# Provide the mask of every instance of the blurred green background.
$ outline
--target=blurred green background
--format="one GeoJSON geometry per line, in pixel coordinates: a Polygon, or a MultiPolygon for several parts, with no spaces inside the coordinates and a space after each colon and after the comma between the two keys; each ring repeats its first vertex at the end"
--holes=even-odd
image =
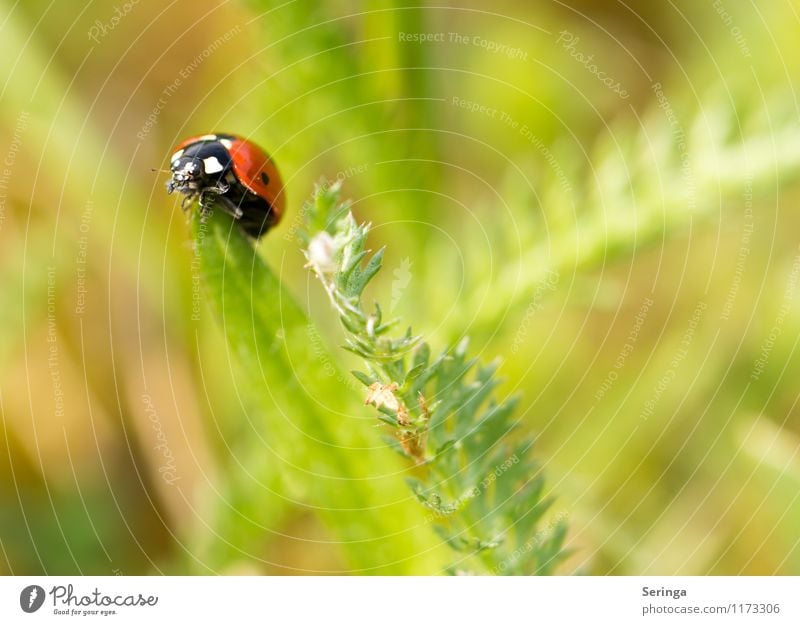
{"type": "Polygon", "coordinates": [[[280,410],[260,412],[250,398],[281,387],[279,375],[262,389],[245,389],[199,288],[184,216],[161,175],[175,144],[186,136],[221,130],[248,136],[271,152],[285,179],[290,206],[284,223],[261,242],[260,250],[316,326],[287,347],[299,362],[346,371],[356,363],[336,348],[342,335],[317,282],[308,278],[292,224],[316,180],[341,178],[358,218],[374,223],[373,244],[389,246],[375,294],[437,346],[467,335],[483,359],[501,355],[505,392],[522,392],[520,418],[538,437],[538,453],[557,501],[552,513],[569,516],[571,556],[560,571],[599,574],[800,574],[800,356],[798,352],[800,247],[798,96],[800,3],[591,1],[472,4],[373,2],[90,2],[80,5],[31,0],[1,3],[0,188],[0,572],[7,574],[300,573],[437,573],[450,559],[403,483],[404,465],[385,448],[371,411],[357,408],[364,395],[344,374],[306,392],[327,416],[324,433],[293,413],[292,397],[275,400],[280,410]]]}

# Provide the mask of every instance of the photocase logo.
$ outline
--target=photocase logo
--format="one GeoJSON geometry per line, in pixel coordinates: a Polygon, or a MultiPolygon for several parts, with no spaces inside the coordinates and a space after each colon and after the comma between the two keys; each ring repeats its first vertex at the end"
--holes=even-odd
{"type": "Polygon", "coordinates": [[[20,594],[20,606],[23,611],[27,613],[32,613],[37,611],[43,605],[45,598],[45,592],[43,588],[37,585],[30,585],[22,590],[20,594]]]}
{"type": "Polygon", "coordinates": [[[393,274],[395,278],[392,283],[392,297],[390,307],[390,311],[394,311],[411,279],[412,275],[410,270],[412,265],[411,259],[407,257],[401,263],[401,265],[394,270],[393,274]]]}

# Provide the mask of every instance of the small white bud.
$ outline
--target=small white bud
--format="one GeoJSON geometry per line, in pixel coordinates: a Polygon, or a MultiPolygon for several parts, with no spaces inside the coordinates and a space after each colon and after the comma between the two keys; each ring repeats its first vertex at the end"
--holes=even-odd
{"type": "Polygon", "coordinates": [[[322,274],[330,274],[334,272],[336,268],[336,264],[334,259],[335,247],[334,240],[328,232],[322,231],[315,235],[310,242],[308,247],[307,254],[309,265],[322,274]]]}

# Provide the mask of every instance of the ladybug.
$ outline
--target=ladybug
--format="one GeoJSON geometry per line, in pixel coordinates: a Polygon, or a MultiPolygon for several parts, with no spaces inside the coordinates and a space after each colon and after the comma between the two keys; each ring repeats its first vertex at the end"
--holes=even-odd
{"type": "Polygon", "coordinates": [[[256,239],[278,223],[284,211],[285,201],[282,182],[275,164],[263,150],[249,140],[230,134],[207,134],[186,139],[177,146],[171,158],[171,179],[167,184],[168,193],[175,191],[185,194],[183,208],[198,198],[203,211],[215,204],[232,215],[245,233],[256,239]]]}

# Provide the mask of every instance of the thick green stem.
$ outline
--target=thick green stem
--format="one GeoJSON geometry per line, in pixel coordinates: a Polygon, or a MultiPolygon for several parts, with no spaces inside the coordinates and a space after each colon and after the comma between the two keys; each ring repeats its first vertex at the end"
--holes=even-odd
{"type": "MultiPolygon", "coordinates": [[[[270,536],[289,500],[298,501],[310,512],[319,515],[345,555],[349,570],[398,574],[433,571],[441,560],[432,552],[411,559],[405,548],[409,541],[391,539],[420,524],[420,514],[397,479],[387,476],[403,469],[382,455],[377,435],[352,418],[359,412],[357,395],[346,385],[347,378],[333,368],[333,358],[320,359],[321,340],[300,308],[229,216],[218,210],[206,218],[193,220],[196,259],[208,303],[222,326],[229,352],[218,357],[230,359],[242,385],[248,428],[237,421],[244,418],[239,408],[221,416],[221,430],[234,457],[222,481],[228,486],[221,499],[214,498],[216,536],[206,552],[210,566],[253,556],[269,561],[270,536]]],[[[433,548],[435,541],[414,539],[419,547],[433,548]]]]}

